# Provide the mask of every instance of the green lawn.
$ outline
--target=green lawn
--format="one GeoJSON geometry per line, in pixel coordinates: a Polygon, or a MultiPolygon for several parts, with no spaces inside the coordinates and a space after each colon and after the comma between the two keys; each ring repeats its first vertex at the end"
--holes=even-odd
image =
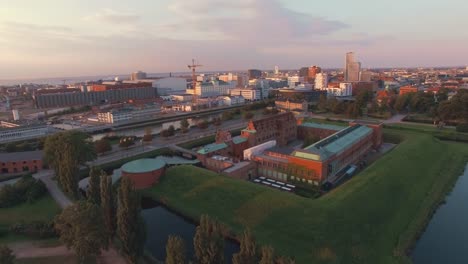
{"type": "MultiPolygon", "coordinates": [[[[26,223],[36,221],[45,221],[52,220],[56,214],[60,213],[60,208],[52,198],[48,194],[39,200],[33,203],[24,203],[20,205],[10,208],[0,208],[0,231],[7,231],[10,226],[15,223],[22,222],[26,223]]],[[[21,240],[29,240],[28,238],[9,233],[4,236],[0,236],[0,243],[6,243],[15,242],[21,240]]]]}
{"type": "Polygon", "coordinates": [[[229,225],[235,232],[239,232],[246,226],[250,227],[261,244],[271,244],[279,253],[295,257],[297,263],[409,263],[406,253],[426,224],[431,213],[443,199],[463,170],[468,158],[468,145],[441,141],[428,134],[407,131],[385,130],[388,135],[396,137],[403,137],[404,141],[392,151],[371,165],[363,172],[330,193],[316,200],[304,198],[247,182],[231,179],[196,167],[182,166],[170,168],[157,187],[145,191],[145,194],[162,201],[187,216],[196,219],[202,214],[208,214],[229,225]]]}

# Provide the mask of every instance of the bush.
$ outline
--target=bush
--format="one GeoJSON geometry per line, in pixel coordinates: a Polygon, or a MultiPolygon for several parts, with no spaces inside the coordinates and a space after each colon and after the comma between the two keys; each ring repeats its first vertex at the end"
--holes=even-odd
{"type": "Polygon", "coordinates": [[[103,139],[98,140],[94,143],[96,151],[99,154],[101,154],[112,150],[112,147],[110,142],[111,141],[106,138],[101,138],[103,139]]]}
{"type": "Polygon", "coordinates": [[[19,203],[22,197],[19,196],[18,193],[15,188],[11,185],[4,185],[0,190],[0,208],[12,207],[13,206],[19,203]]]}
{"type": "Polygon", "coordinates": [[[460,123],[460,124],[456,126],[456,130],[457,132],[461,132],[468,133],[468,123],[460,123]]]}
{"type": "Polygon", "coordinates": [[[22,235],[26,236],[30,238],[38,239],[42,239],[56,237],[57,235],[53,222],[44,222],[36,221],[38,222],[26,223],[17,223],[10,226],[10,231],[18,235],[22,235]]]}
{"type": "Polygon", "coordinates": [[[46,186],[40,181],[35,179],[30,175],[24,176],[18,181],[13,185],[7,185],[3,186],[0,190],[0,208],[11,207],[21,203],[26,202],[32,203],[33,202],[44,195],[47,191],[46,186]]]}

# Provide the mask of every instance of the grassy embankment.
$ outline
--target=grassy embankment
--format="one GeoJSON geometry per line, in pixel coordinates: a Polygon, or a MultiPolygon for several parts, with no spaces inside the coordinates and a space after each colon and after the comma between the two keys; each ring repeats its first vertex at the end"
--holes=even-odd
{"type": "Polygon", "coordinates": [[[13,224],[21,222],[28,223],[36,221],[50,221],[60,212],[60,208],[52,198],[51,196],[47,195],[37,201],[33,203],[23,203],[17,206],[9,208],[0,208],[0,244],[7,243],[15,242],[25,240],[30,240],[30,238],[23,236],[16,235],[8,231],[9,227],[13,224]]]}
{"type": "Polygon", "coordinates": [[[238,234],[244,227],[251,227],[260,244],[270,244],[281,254],[295,257],[297,263],[410,263],[409,259],[406,255],[434,211],[452,187],[468,160],[468,145],[441,141],[428,134],[410,131],[386,130],[386,136],[392,138],[404,138],[403,142],[392,151],[371,165],[367,169],[327,195],[315,200],[304,198],[247,182],[231,179],[196,167],[182,166],[169,169],[166,175],[156,187],[146,191],[147,195],[164,202],[170,207],[191,218],[196,219],[202,214],[208,214],[227,224],[238,234]]]}

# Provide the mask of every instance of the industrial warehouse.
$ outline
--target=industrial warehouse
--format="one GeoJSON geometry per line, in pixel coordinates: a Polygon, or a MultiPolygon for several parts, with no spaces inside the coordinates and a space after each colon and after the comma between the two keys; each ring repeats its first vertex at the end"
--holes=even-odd
{"type": "Polygon", "coordinates": [[[206,168],[236,178],[248,180],[269,179],[282,183],[293,183],[321,186],[325,184],[337,184],[345,174],[354,172],[359,165],[364,163],[369,152],[378,151],[382,143],[382,123],[359,121],[350,122],[348,127],[320,124],[296,119],[292,113],[287,112],[278,115],[248,122],[248,127],[242,131],[240,136],[232,137],[228,131],[218,131],[215,143],[200,148],[197,153],[198,158],[206,168]],[[301,141],[313,135],[318,141],[308,146],[302,146],[301,141]],[[241,158],[238,153],[244,153],[241,158]]]}

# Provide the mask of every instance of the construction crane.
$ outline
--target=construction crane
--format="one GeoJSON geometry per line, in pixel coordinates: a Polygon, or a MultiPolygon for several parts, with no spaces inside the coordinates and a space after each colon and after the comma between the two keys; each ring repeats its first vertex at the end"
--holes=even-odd
{"type": "Polygon", "coordinates": [[[192,99],[193,103],[193,104],[197,104],[197,99],[196,90],[195,92],[197,82],[196,75],[196,69],[197,67],[201,67],[204,65],[195,64],[195,59],[192,59],[192,64],[190,65],[188,65],[188,67],[192,72],[192,88],[194,91],[192,99]]]}

